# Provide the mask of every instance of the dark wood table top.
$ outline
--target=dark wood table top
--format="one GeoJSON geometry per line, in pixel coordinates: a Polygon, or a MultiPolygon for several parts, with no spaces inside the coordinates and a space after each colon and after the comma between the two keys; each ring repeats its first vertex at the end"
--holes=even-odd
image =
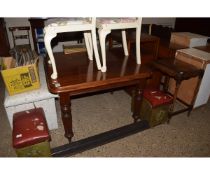
{"type": "Polygon", "coordinates": [[[131,56],[128,58],[125,57],[122,49],[118,50],[116,49],[112,49],[117,51],[107,52],[107,72],[103,73],[100,71],[98,71],[94,60],[89,62],[86,52],[76,53],[77,54],[66,55],[62,53],[55,53],[54,55],[58,73],[57,83],[50,78],[52,72],[52,68],[47,63],[47,58],[45,61],[45,68],[47,80],[48,87],[51,93],[60,94],[58,93],[68,92],[72,94],[79,94],[89,90],[95,90],[98,88],[103,89],[109,89],[110,86],[117,87],[123,86],[123,84],[128,85],[132,85],[137,83],[133,81],[139,81],[140,79],[147,78],[151,76],[151,70],[148,66],[144,65],[137,65],[135,59],[131,56]]]}
{"type": "Polygon", "coordinates": [[[197,68],[191,65],[186,63],[179,60],[173,59],[159,59],[152,62],[151,65],[162,72],[177,80],[185,80],[190,78],[193,77],[197,76],[202,75],[203,71],[203,70],[197,68]]]}

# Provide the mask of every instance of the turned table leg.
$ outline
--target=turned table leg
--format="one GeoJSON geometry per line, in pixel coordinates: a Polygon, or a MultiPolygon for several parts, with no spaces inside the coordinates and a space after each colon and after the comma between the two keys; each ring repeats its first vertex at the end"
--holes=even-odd
{"type": "Polygon", "coordinates": [[[68,93],[63,93],[65,94],[60,94],[60,99],[61,115],[63,124],[65,132],[65,136],[69,141],[70,143],[71,141],[71,140],[74,134],[73,135],[72,124],[72,119],[71,108],[71,104],[70,97],[68,93]]]}
{"type": "Polygon", "coordinates": [[[180,86],[182,81],[180,80],[174,80],[176,81],[175,90],[173,96],[173,101],[170,107],[169,111],[169,115],[167,123],[169,124],[171,118],[174,111],[174,109],[177,97],[180,86]]]}
{"type": "Polygon", "coordinates": [[[140,120],[140,106],[142,101],[143,95],[143,90],[145,86],[146,82],[146,80],[143,81],[145,82],[141,82],[141,86],[140,88],[140,84],[135,87],[134,99],[133,110],[133,114],[132,116],[134,120],[134,122],[138,122],[136,121],[140,120]]]}
{"type": "Polygon", "coordinates": [[[174,108],[176,101],[178,93],[181,83],[181,81],[180,80],[176,80],[175,90],[173,96],[173,102],[171,106],[171,110],[173,113],[174,109],[174,108]]]}

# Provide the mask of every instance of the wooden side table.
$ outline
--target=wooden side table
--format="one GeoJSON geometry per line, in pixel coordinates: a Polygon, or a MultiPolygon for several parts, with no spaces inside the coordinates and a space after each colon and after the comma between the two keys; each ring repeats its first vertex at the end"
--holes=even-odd
{"type": "MultiPolygon", "coordinates": [[[[210,53],[206,50],[200,50],[196,48],[190,48],[186,49],[182,49],[177,51],[176,54],[176,60],[179,60],[194,66],[205,71],[199,88],[193,108],[197,108],[197,107],[205,105],[208,101],[210,93],[210,82],[209,78],[210,68],[210,53]]],[[[183,83],[180,88],[180,92],[178,93],[178,97],[184,101],[189,104],[193,98],[194,96],[194,90],[195,90],[198,79],[199,78],[193,78],[189,80],[184,82],[183,83]]],[[[174,81],[170,81],[169,86],[170,91],[174,91],[174,81]]],[[[206,49],[208,49],[206,45],[206,48],[205,47],[201,47],[201,49],[206,49]]]]}
{"type": "Polygon", "coordinates": [[[173,98],[173,103],[170,116],[172,116],[178,114],[182,112],[188,111],[188,115],[190,115],[191,110],[192,112],[194,101],[195,103],[195,98],[198,91],[203,74],[203,70],[201,69],[199,69],[191,65],[186,63],[179,60],[171,59],[158,59],[160,60],[156,60],[151,63],[151,66],[163,73],[166,77],[165,76],[164,87],[165,92],[168,92],[168,87],[169,79],[172,78],[174,79],[176,83],[174,95],[173,93],[174,100],[173,98]],[[177,94],[182,81],[189,79],[193,77],[199,77],[199,80],[197,84],[194,97],[190,105],[184,102],[177,98],[177,94]],[[172,110],[174,109],[174,105],[176,100],[178,100],[183,103],[186,107],[187,108],[176,111],[172,110]]]}

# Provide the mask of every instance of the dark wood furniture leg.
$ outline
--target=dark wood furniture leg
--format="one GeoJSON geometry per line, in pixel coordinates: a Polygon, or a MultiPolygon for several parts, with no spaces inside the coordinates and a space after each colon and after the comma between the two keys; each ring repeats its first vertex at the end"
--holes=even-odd
{"type": "Polygon", "coordinates": [[[129,40],[127,40],[127,45],[128,53],[130,56],[131,52],[131,41],[129,40]]]}
{"type": "Polygon", "coordinates": [[[167,94],[168,90],[170,77],[166,75],[165,75],[164,79],[164,83],[163,88],[164,92],[166,92],[167,94]]]}
{"type": "Polygon", "coordinates": [[[173,102],[171,108],[172,112],[174,108],[174,106],[176,101],[179,88],[181,84],[181,81],[177,80],[176,80],[175,93],[174,91],[173,98],[173,102]]]}
{"type": "MultiPolygon", "coordinates": [[[[169,123],[171,118],[173,114],[175,103],[176,102],[179,89],[180,86],[182,81],[176,80],[175,79],[176,85],[175,86],[175,90],[173,96],[173,102],[170,107],[169,111],[169,115],[167,123],[169,123]]],[[[170,79],[168,76],[167,81],[167,90],[168,88],[168,84],[170,79]]]]}
{"type": "Polygon", "coordinates": [[[70,143],[71,141],[71,140],[74,134],[73,135],[72,124],[72,119],[71,108],[71,104],[70,97],[68,93],[61,93],[60,95],[60,99],[61,115],[63,124],[65,132],[65,136],[69,141],[70,143]]]}
{"type": "Polygon", "coordinates": [[[141,86],[140,83],[135,87],[134,102],[133,114],[132,116],[134,120],[134,122],[138,122],[136,121],[140,120],[140,106],[142,101],[143,95],[143,90],[146,85],[146,80],[142,80],[141,82],[141,86]]]}
{"type": "Polygon", "coordinates": [[[110,51],[113,47],[113,41],[112,37],[109,36],[109,40],[108,38],[109,44],[108,43],[109,47],[110,51]]]}
{"type": "Polygon", "coordinates": [[[154,58],[157,59],[158,55],[159,45],[160,39],[158,38],[154,43],[154,58]]]}

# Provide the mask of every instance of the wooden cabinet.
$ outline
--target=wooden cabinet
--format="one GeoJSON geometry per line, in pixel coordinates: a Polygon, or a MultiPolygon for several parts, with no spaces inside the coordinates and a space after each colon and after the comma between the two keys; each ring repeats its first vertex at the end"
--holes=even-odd
{"type": "Polygon", "coordinates": [[[5,22],[3,18],[0,18],[0,56],[9,56],[9,51],[10,49],[9,42],[6,29],[5,22]]]}
{"type": "MultiPolygon", "coordinates": [[[[198,91],[198,93],[196,93],[197,89],[196,88],[197,85],[199,80],[196,78],[192,78],[183,82],[180,87],[180,89],[178,95],[179,99],[180,99],[186,103],[189,104],[194,100],[195,95],[196,95],[195,102],[193,107],[195,108],[203,105],[207,103],[210,95],[210,81],[209,77],[210,71],[210,50],[206,51],[201,50],[199,49],[207,48],[207,46],[199,46],[201,47],[194,48],[182,49],[177,51],[176,56],[176,60],[180,60],[196,67],[199,69],[203,69],[204,70],[204,74],[200,85],[198,91]]],[[[174,81],[170,81],[169,88],[173,92],[175,87],[175,83],[174,81]]]]}

